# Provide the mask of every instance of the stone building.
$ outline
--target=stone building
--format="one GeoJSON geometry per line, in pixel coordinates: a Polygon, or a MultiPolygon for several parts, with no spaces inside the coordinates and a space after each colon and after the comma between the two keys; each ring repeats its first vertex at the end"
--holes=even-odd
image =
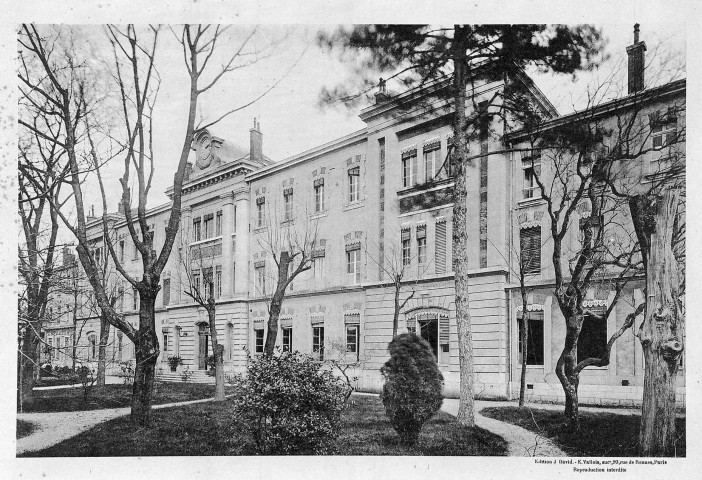
{"type": "MultiPolygon", "coordinates": [[[[394,297],[393,275],[402,270],[401,301],[411,296],[400,316],[399,331],[416,331],[430,342],[445,379],[445,395],[459,395],[459,367],[452,264],[452,177],[445,161],[452,138],[449,107],[437,100],[427,114],[426,101],[439,82],[393,96],[379,95],[375,104],[360,111],[365,128],[277,163],[264,156],[261,126],[254,120],[248,151],[202,130],[193,140],[192,163],[183,190],[181,235],[163,275],[156,316],[164,369],[169,355],[183,358],[183,368],[205,371],[210,352],[206,312],[182,292],[190,282],[213,291],[217,300],[218,335],[225,348],[225,369],[238,372],[245,369],[248,355],[262,352],[266,331],[267,301],[274,286],[275,267],[268,239],[279,228],[301,233],[314,229],[316,236],[312,268],[293,280],[284,299],[278,336],[279,347],[311,354],[322,360],[332,357],[357,364],[359,389],[378,392],[382,385],[379,369],[387,358],[387,344],[391,340],[394,297]]],[[[495,122],[489,127],[500,134],[476,138],[469,151],[478,153],[467,171],[468,252],[476,392],[481,398],[512,398],[517,394],[520,368],[518,325],[521,303],[513,253],[521,245],[538,245],[540,263],[532,268],[530,304],[533,353],[528,361],[528,394],[541,400],[559,400],[564,395],[553,371],[564,337],[563,319],[553,300],[553,278],[547,220],[524,155],[532,132],[495,122]]],[[[630,403],[641,398],[643,362],[640,345],[630,332],[615,342],[609,367],[585,369],[579,386],[583,402],[630,403]]],[[[598,117],[613,120],[634,101],[645,103],[640,119],[645,125],[642,141],[657,142],[674,128],[684,128],[684,112],[661,129],[648,115],[676,103],[684,105],[685,80],[644,91],[642,78],[625,97],[594,108],[598,117]]],[[[525,85],[544,121],[542,130],[582,120],[582,113],[562,116],[523,72],[508,80],[525,85]]],[[[139,273],[140,261],[129,237],[121,211],[110,216],[118,255],[128,272],[139,273]]],[[[589,343],[582,348],[598,349],[630,310],[618,306],[607,325],[587,325],[589,343]]],[[[120,308],[136,323],[136,295],[116,280],[120,308]]],[[[152,209],[148,214],[160,249],[169,204],[152,209]]],[[[471,104],[482,102],[505,87],[503,80],[479,84],[471,104]]],[[[106,255],[97,218],[91,224],[96,255],[106,255]]],[[[586,300],[593,309],[606,306],[611,294],[597,291],[586,300]]],[[[642,280],[636,278],[627,288],[629,297],[641,298],[642,280]]],[[[642,55],[646,45],[636,40],[630,54],[642,55]]],[[[684,377],[681,373],[679,401],[684,401],[684,377]]],[[[650,173],[642,171],[632,181],[645,180],[650,173]]],[[[658,155],[641,168],[661,163],[658,155]]],[[[110,344],[119,341],[113,331],[110,344]]]]}

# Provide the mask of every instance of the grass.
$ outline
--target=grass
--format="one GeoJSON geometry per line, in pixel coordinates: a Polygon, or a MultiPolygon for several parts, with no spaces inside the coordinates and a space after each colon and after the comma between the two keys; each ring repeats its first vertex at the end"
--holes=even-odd
{"type": "MultiPolygon", "coordinates": [[[[123,417],[106,422],[72,438],[43,450],[22,455],[36,457],[89,456],[171,456],[188,455],[209,456],[232,455],[251,455],[256,454],[249,438],[243,434],[244,430],[232,413],[232,402],[229,400],[217,403],[211,402],[153,411],[154,422],[152,428],[133,431],[128,418],[123,417]]],[[[342,433],[338,441],[339,453],[345,455],[506,455],[506,443],[502,438],[487,431],[477,428],[472,429],[458,426],[454,417],[442,412],[438,414],[424,426],[418,444],[412,449],[405,449],[399,445],[398,437],[385,417],[383,406],[377,397],[353,396],[353,403],[342,417],[342,433]]]]}
{"type": "Polygon", "coordinates": [[[18,439],[23,438],[28,436],[33,433],[33,432],[37,426],[33,423],[17,419],[16,438],[18,439]]]}
{"type": "MultiPolygon", "coordinates": [[[[531,408],[507,407],[489,407],[482,410],[481,415],[513,424],[542,435],[552,440],[565,452],[570,456],[596,457],[600,456],[619,457],[638,457],[638,440],[640,415],[580,411],[581,426],[580,431],[573,433],[566,426],[562,411],[531,408]]],[[[686,457],[686,431],[684,418],[678,418],[676,425],[678,439],[676,447],[676,457],[686,457]]]]}
{"type": "Polygon", "coordinates": [[[80,383],[77,377],[67,378],[69,377],[55,377],[42,377],[41,383],[36,383],[35,387],[59,386],[66,385],[72,385],[80,383]]]}
{"type": "MultiPolygon", "coordinates": [[[[95,386],[89,395],[87,404],[83,398],[83,387],[49,390],[34,390],[35,402],[31,407],[25,407],[24,412],[56,412],[79,411],[126,407],[130,406],[132,387],[127,385],[114,384],[101,387],[95,386]]],[[[156,382],[154,389],[154,404],[160,404],[210,398],[214,396],[214,385],[187,383],[166,383],[156,382]]]]}

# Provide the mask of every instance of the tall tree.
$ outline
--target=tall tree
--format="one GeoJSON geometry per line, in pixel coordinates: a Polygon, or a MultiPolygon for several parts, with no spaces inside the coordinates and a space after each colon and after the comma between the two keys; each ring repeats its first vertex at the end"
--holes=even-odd
{"type": "MultiPolygon", "coordinates": [[[[271,279],[275,285],[275,289],[268,299],[267,305],[269,314],[268,326],[264,347],[264,355],[269,358],[274,354],[280,315],[287,290],[298,275],[311,269],[313,265],[313,250],[317,248],[318,228],[318,220],[309,220],[309,215],[305,212],[302,217],[294,220],[291,205],[282,218],[275,214],[276,210],[266,212],[265,223],[267,227],[265,232],[258,238],[259,245],[263,250],[265,256],[272,256],[275,266],[271,279]]],[[[263,285],[258,284],[261,278],[257,278],[255,287],[258,294],[267,295],[265,285],[265,267],[263,267],[263,285]]]]}
{"type": "MultiPolygon", "coordinates": [[[[233,108],[206,124],[196,125],[198,102],[202,95],[210,91],[224,76],[256,61],[258,50],[250,43],[257,30],[247,30],[232,50],[222,53],[227,27],[185,25],[174,33],[182,48],[182,54],[189,80],[187,117],[185,121],[182,146],[173,181],[172,201],[163,244],[158,252],[154,241],[154,234],[147,220],[147,201],[154,173],[153,125],[154,111],[160,80],[155,63],[160,27],[107,27],[106,34],[112,48],[112,68],[105,75],[88,56],[77,51],[70,37],[71,29],[39,29],[32,25],[23,25],[19,36],[21,96],[31,105],[49,105],[41,112],[44,116],[58,120],[61,129],[56,144],[66,156],[67,179],[75,207],[75,219],[62,210],[57,202],[50,201],[53,210],[77,239],[77,254],[101,309],[110,323],[125,334],[135,345],[136,364],[130,417],[135,424],[148,425],[150,421],[155,365],[160,351],[155,328],[155,302],[160,286],[160,278],[172,250],[180,224],[183,180],[195,130],[209,126],[253,103],[272,89],[281,79],[247,103],[233,108]],[[103,204],[102,227],[108,250],[116,269],[139,294],[139,326],[135,329],[111,303],[92,252],[82,181],[87,174],[97,172],[103,204]],[[123,158],[124,172],[120,180],[122,190],[121,199],[130,236],[142,259],[142,272],[140,280],[126,272],[119,260],[112,244],[107,217],[107,199],[99,167],[117,155],[123,158]],[[100,132],[101,119],[117,117],[120,128],[100,133],[110,140],[115,148],[106,152],[87,134],[100,132]],[[107,92],[116,91],[116,100],[107,107],[101,107],[102,93],[95,85],[96,77],[105,82],[107,92]],[[136,181],[136,209],[132,209],[132,180],[136,181]],[[113,135],[116,130],[121,130],[120,136],[113,135]]],[[[46,136],[42,129],[20,118],[20,124],[41,136],[46,136]]]]}
{"type": "Polygon", "coordinates": [[[183,292],[207,312],[210,335],[214,360],[215,392],[215,401],[221,401],[225,400],[224,369],[224,345],[219,343],[216,319],[217,300],[221,293],[216,290],[221,287],[221,271],[215,273],[214,250],[212,246],[204,247],[199,244],[188,249],[190,235],[188,230],[182,230],[181,235],[179,253],[179,258],[181,266],[184,270],[187,281],[183,292]]]}
{"type": "Polygon", "coordinates": [[[319,42],[331,48],[338,47],[344,57],[353,57],[352,82],[322,92],[321,103],[342,101],[349,105],[368,97],[368,93],[376,84],[374,79],[377,74],[388,75],[406,87],[423,86],[438,80],[440,87],[432,90],[428,97],[447,100],[452,107],[452,123],[455,144],[450,155],[451,170],[455,177],[453,216],[453,267],[455,275],[455,300],[459,342],[460,386],[459,423],[474,426],[473,389],[473,359],[470,318],[467,251],[466,204],[468,167],[472,165],[468,141],[484,133],[490,117],[516,116],[526,120],[535,109],[524,108],[530,100],[526,87],[519,82],[507,82],[507,87],[492,97],[487,105],[478,108],[475,92],[478,83],[485,79],[507,80],[520,69],[532,64],[544,72],[571,73],[589,66],[598,56],[603,44],[598,30],[590,26],[504,25],[456,25],[447,27],[424,25],[360,25],[350,29],[341,29],[332,34],[320,34],[319,42]]]}

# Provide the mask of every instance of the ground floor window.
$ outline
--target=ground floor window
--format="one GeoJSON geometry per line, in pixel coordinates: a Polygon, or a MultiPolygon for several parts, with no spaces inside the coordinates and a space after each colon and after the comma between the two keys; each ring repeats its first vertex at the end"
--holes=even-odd
{"type": "Polygon", "coordinates": [[[437,312],[428,313],[424,312],[408,318],[407,324],[408,332],[417,334],[429,343],[436,358],[439,364],[447,364],[449,360],[449,317],[447,313],[437,312]]]}
{"type": "Polygon", "coordinates": [[[255,331],[254,329],[255,337],[255,353],[259,354],[264,352],[264,330],[262,329],[256,329],[255,331]]]}
{"type": "Polygon", "coordinates": [[[584,317],[582,328],[578,338],[577,351],[577,361],[579,362],[588,358],[601,358],[606,349],[607,339],[607,319],[602,315],[587,314],[584,317]]]}
{"type": "Polygon", "coordinates": [[[292,352],[292,327],[287,327],[282,329],[282,348],[284,352],[292,352]]]}
{"type": "Polygon", "coordinates": [[[319,360],[324,360],[324,326],[314,326],[313,329],[313,349],[312,347],[313,354],[317,354],[319,360]]]}
{"type": "Polygon", "coordinates": [[[346,325],[346,349],[347,353],[353,354],[358,361],[359,357],[359,325],[346,325]]]}
{"type": "Polygon", "coordinates": [[[95,335],[91,335],[87,338],[89,338],[90,350],[91,360],[94,360],[96,357],[96,339],[95,335]]]}
{"type": "MultiPolygon", "coordinates": [[[[542,312],[527,312],[528,319],[527,358],[527,365],[544,365],[544,325],[542,312]]],[[[523,328],[522,323],[522,316],[520,313],[517,319],[518,343],[518,356],[517,363],[521,364],[523,356],[522,333],[523,328]]]]}
{"type": "Polygon", "coordinates": [[[164,360],[166,359],[168,352],[168,345],[169,347],[168,341],[169,339],[167,330],[163,330],[163,349],[164,357],[163,355],[164,360]]]}

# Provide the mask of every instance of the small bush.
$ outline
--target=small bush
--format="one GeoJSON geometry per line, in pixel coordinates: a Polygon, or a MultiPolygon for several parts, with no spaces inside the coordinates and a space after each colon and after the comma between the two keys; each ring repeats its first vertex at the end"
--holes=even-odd
{"type": "Polygon", "coordinates": [[[49,362],[45,364],[41,365],[41,375],[44,376],[52,376],[52,366],[49,362]]]}
{"type": "Polygon", "coordinates": [[[435,357],[428,342],[415,334],[410,333],[397,336],[389,343],[390,358],[381,369],[385,382],[383,389],[382,399],[388,417],[393,427],[397,432],[403,444],[411,446],[417,442],[422,425],[438,411],[442,403],[442,395],[443,377],[438,368],[435,357]]]}
{"type": "Polygon", "coordinates": [[[191,371],[189,366],[186,366],[185,369],[181,370],[180,375],[182,382],[185,383],[189,382],[192,377],[194,373],[194,372],[191,371]]]}
{"type": "Polygon", "coordinates": [[[337,452],[336,442],[339,432],[346,391],[346,386],[329,371],[320,370],[320,365],[310,357],[296,352],[285,352],[271,358],[260,357],[251,360],[246,377],[237,377],[235,384],[240,393],[235,400],[235,410],[252,439],[258,454],[328,454],[337,452]]]}

